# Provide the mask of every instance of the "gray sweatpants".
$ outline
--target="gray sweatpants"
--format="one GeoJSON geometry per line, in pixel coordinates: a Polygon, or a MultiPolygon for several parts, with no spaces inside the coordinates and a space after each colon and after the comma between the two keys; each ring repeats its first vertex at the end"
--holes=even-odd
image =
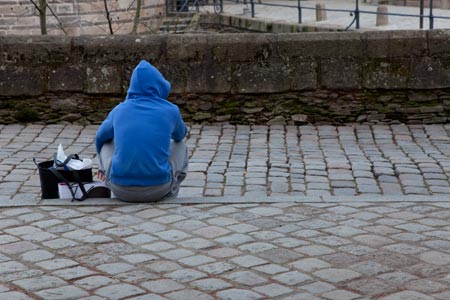
{"type": "Polygon", "coordinates": [[[167,197],[177,197],[181,183],[186,177],[188,169],[188,154],[187,147],[184,140],[175,143],[172,139],[170,147],[171,155],[168,159],[172,169],[172,180],[165,184],[158,186],[128,186],[116,185],[110,181],[110,176],[112,159],[114,152],[114,141],[105,143],[102,147],[99,157],[99,170],[104,172],[106,178],[105,185],[121,200],[127,202],[136,202],[140,203],[145,202],[155,202],[167,197]]]}

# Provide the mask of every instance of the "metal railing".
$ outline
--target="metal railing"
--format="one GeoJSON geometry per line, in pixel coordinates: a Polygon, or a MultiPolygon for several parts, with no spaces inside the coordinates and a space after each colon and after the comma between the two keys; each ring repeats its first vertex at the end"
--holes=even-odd
{"type": "MultiPolygon", "coordinates": [[[[166,0],[166,6],[168,14],[173,13],[177,14],[180,13],[185,13],[191,11],[192,8],[198,12],[200,7],[207,6],[213,6],[216,13],[223,13],[223,0],[166,0]]],[[[239,3],[239,1],[231,1],[234,3],[239,3]]]]}
{"type": "MultiPolygon", "coordinates": [[[[179,20],[183,14],[189,13],[191,8],[194,8],[195,12],[199,12],[201,6],[210,5],[208,0],[166,0],[166,11],[167,15],[172,13],[176,13],[166,26],[164,31],[169,32],[169,28],[175,24],[181,27],[185,25],[185,19],[180,24],[176,21],[179,20]]],[[[215,13],[223,13],[223,0],[213,0],[213,4],[215,13]]],[[[175,27],[175,33],[177,30],[175,27]]]]}
{"type": "MultiPolygon", "coordinates": [[[[244,0],[243,4],[247,5],[250,1],[251,16],[255,18],[256,6],[264,6],[283,7],[297,9],[298,11],[298,23],[302,24],[302,9],[311,10],[321,10],[333,12],[338,12],[349,13],[353,18],[349,25],[345,29],[346,31],[351,28],[354,23],[356,29],[361,29],[360,22],[361,14],[369,14],[394,16],[405,17],[412,17],[419,18],[419,28],[423,30],[424,24],[424,18],[429,18],[429,28],[432,29],[434,28],[434,19],[446,19],[450,20],[450,17],[442,16],[437,16],[433,15],[433,0],[429,0],[429,13],[426,15],[424,12],[424,0],[420,0],[419,14],[393,13],[386,12],[388,13],[369,11],[360,9],[359,0],[355,0],[355,5],[353,10],[344,9],[322,8],[319,9],[315,7],[302,6],[301,0],[297,0],[297,5],[280,4],[272,3],[255,3],[255,0],[244,0]]],[[[239,0],[234,1],[230,1],[231,2],[239,3],[239,0]]],[[[217,0],[220,1],[225,1],[223,0],[217,0]]]]}
{"type": "Polygon", "coordinates": [[[298,13],[298,23],[302,25],[302,14],[303,10],[320,10],[334,12],[350,13],[348,14],[353,17],[350,23],[345,29],[347,32],[355,23],[355,29],[361,29],[361,14],[381,15],[417,18],[419,19],[419,28],[424,29],[424,19],[428,18],[429,22],[429,28],[434,29],[434,23],[436,19],[445,19],[450,20],[450,17],[446,16],[437,16],[433,14],[433,0],[429,0],[429,9],[428,13],[425,13],[425,9],[424,0],[420,0],[419,14],[396,13],[368,11],[360,8],[359,1],[361,0],[355,0],[354,9],[321,8],[307,6],[303,5],[302,0],[297,0],[296,5],[280,3],[262,3],[262,1],[255,2],[255,0],[243,0],[241,3],[240,0],[175,0],[176,1],[180,1],[187,5],[194,2],[198,5],[197,7],[209,5],[213,5],[215,13],[222,13],[224,2],[229,2],[235,4],[243,3],[247,8],[250,4],[250,15],[254,18],[256,14],[256,6],[265,6],[296,9],[298,13]]]}
{"type": "MultiPolygon", "coordinates": [[[[183,26],[185,21],[184,18],[180,25],[177,21],[181,16],[181,15],[187,12],[189,12],[189,4],[190,4],[198,9],[196,10],[199,11],[199,0],[177,0],[169,1],[171,0],[166,0],[166,12],[168,16],[171,13],[175,13],[175,14],[171,20],[166,25],[164,30],[165,32],[169,32],[171,27],[175,24],[178,26],[179,25],[183,26]]],[[[175,28],[175,33],[177,30],[177,28],[175,28]]]]}

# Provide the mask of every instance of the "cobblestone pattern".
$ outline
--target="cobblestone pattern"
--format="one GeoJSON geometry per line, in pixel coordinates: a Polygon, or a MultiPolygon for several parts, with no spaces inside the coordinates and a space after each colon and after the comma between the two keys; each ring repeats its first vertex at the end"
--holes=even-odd
{"type": "MultiPolygon", "coordinates": [[[[398,195],[450,195],[449,177],[450,173],[450,125],[370,125],[338,126],[251,126],[229,125],[213,126],[191,125],[188,143],[190,150],[190,171],[180,192],[180,197],[249,196],[277,196],[281,195],[302,196],[398,195]]],[[[94,137],[97,126],[53,125],[0,125],[0,200],[16,200],[36,202],[40,194],[39,176],[32,158],[42,161],[50,159],[61,142],[68,153],[78,153],[83,157],[95,158],[94,137]]]]}
{"type": "Polygon", "coordinates": [[[343,204],[297,204],[293,203],[216,205],[207,204],[186,206],[169,204],[120,206],[96,206],[65,208],[52,206],[9,208],[0,208],[0,299],[53,299],[58,300],[71,299],[98,300],[102,299],[165,300],[192,299],[269,299],[292,300],[298,299],[319,300],[342,299],[346,300],[450,299],[450,203],[362,203],[343,204]]]}

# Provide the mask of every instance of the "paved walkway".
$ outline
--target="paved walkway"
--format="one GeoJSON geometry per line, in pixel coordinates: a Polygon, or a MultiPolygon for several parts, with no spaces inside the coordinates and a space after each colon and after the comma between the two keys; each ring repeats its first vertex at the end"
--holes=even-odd
{"type": "Polygon", "coordinates": [[[308,300],[413,300],[450,299],[450,188],[448,182],[450,171],[450,125],[384,126],[253,126],[190,126],[191,171],[182,189],[180,198],[150,205],[129,205],[110,199],[92,199],[79,203],[56,199],[40,201],[39,178],[32,157],[41,161],[50,159],[61,142],[69,153],[79,153],[83,157],[95,158],[93,139],[97,126],[53,125],[0,125],[0,300],[34,299],[57,300],[72,299],[183,300],[192,299],[249,300],[253,299],[308,300]]]}
{"type": "MultiPolygon", "coordinates": [[[[412,126],[398,125],[389,126],[385,125],[323,126],[235,126],[231,125],[215,126],[191,125],[188,143],[191,153],[189,174],[180,192],[180,197],[264,197],[286,196],[303,197],[355,196],[450,195],[450,125],[416,125],[412,126]]],[[[0,125],[0,203],[20,200],[35,204],[39,199],[40,187],[39,176],[32,158],[42,161],[51,159],[60,142],[67,153],[79,153],[82,158],[93,158],[96,163],[93,141],[97,126],[47,125],[0,125]]]]}
{"type": "Polygon", "coordinates": [[[341,204],[323,203],[228,204],[202,204],[186,206],[173,204],[110,206],[35,206],[0,209],[0,300],[30,299],[61,300],[67,299],[200,300],[216,299],[233,300],[268,299],[299,300],[363,300],[372,299],[395,300],[450,299],[450,202],[418,203],[412,202],[380,203],[358,202],[341,204]]]}
{"type": "MultiPolygon", "coordinates": [[[[302,12],[302,25],[335,27],[344,29],[348,27],[354,18],[349,12],[355,10],[355,0],[301,0],[302,12]],[[321,4],[333,11],[326,11],[327,20],[316,22],[316,4],[321,4]]],[[[409,7],[389,5],[382,5],[388,8],[388,13],[397,14],[388,16],[389,21],[388,25],[380,26],[376,26],[376,14],[378,5],[369,3],[372,1],[363,1],[359,0],[359,9],[361,10],[360,19],[360,26],[361,30],[388,30],[411,29],[420,29],[420,23],[419,19],[420,11],[419,7],[409,7]]],[[[263,5],[261,5],[255,0],[255,18],[274,20],[282,22],[289,22],[298,23],[298,1],[292,0],[262,0],[263,5]],[[294,7],[283,7],[279,5],[292,6],[294,7]]],[[[247,1],[247,6],[243,0],[238,3],[224,0],[224,13],[227,14],[251,17],[251,11],[250,0],[247,1]]],[[[440,17],[450,17],[450,9],[433,9],[434,23],[434,29],[441,29],[450,28],[450,19],[444,19],[440,17]]],[[[424,12],[423,29],[430,29],[429,13],[430,14],[429,8],[425,8],[424,12]]],[[[203,7],[201,11],[206,11],[213,12],[213,7],[203,7]]],[[[355,23],[350,28],[355,30],[355,23]]]]}

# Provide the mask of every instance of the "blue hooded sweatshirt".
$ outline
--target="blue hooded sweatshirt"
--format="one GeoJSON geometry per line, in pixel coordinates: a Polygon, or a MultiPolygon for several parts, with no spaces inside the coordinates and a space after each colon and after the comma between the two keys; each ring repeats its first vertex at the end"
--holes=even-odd
{"type": "Polygon", "coordinates": [[[116,106],[100,126],[97,132],[95,142],[98,154],[104,143],[114,139],[115,151],[112,161],[110,180],[114,184],[126,186],[155,186],[167,183],[172,180],[171,167],[168,160],[170,155],[170,144],[172,139],[176,142],[180,141],[186,136],[187,130],[177,106],[165,100],[170,92],[171,85],[156,68],[146,61],[141,61],[134,70],[131,77],[130,84],[125,101],[116,106]]]}

